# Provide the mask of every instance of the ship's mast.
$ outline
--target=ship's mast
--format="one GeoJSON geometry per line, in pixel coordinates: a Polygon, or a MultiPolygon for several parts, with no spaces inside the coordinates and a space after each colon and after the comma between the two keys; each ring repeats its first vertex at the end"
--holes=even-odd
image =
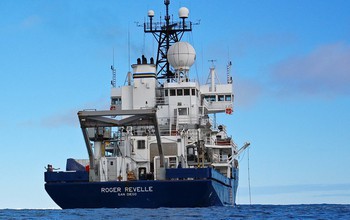
{"type": "Polygon", "coordinates": [[[113,49],[113,64],[111,65],[112,77],[111,85],[114,89],[116,86],[116,70],[114,66],[114,47],[113,49]]]}
{"type": "Polygon", "coordinates": [[[174,80],[175,76],[175,72],[171,69],[167,59],[167,52],[170,46],[175,43],[181,40],[184,33],[192,31],[192,22],[186,20],[188,17],[189,12],[187,8],[183,7],[179,9],[179,16],[181,20],[176,22],[170,21],[169,8],[170,0],[163,0],[166,7],[166,14],[164,18],[165,22],[153,22],[154,13],[153,9],[148,11],[149,22],[144,22],[144,33],[152,33],[158,43],[157,60],[156,59],[157,71],[157,79],[164,79],[168,81],[174,80]]]}
{"type": "Polygon", "coordinates": [[[232,80],[231,71],[232,63],[230,60],[227,65],[227,84],[232,84],[232,80]]]}

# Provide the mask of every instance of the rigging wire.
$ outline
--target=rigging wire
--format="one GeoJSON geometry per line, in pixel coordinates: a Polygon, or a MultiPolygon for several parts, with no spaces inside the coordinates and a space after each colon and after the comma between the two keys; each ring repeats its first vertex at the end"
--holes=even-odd
{"type": "Polygon", "coordinates": [[[144,33],[143,38],[143,42],[142,53],[141,54],[145,55],[145,53],[146,47],[145,49],[146,45],[146,33],[144,33]]]}
{"type": "MultiPolygon", "coordinates": [[[[193,34],[193,32],[190,32],[188,36],[187,34],[188,38],[188,40],[191,44],[192,42],[193,47],[195,47],[194,39],[193,34]]],[[[194,63],[195,67],[196,79],[200,86],[201,83],[199,79],[198,68],[197,62],[194,63]]]]}
{"type": "MultiPolygon", "coordinates": [[[[131,39],[130,32],[130,26],[128,23],[128,28],[127,41],[127,45],[128,49],[127,47],[128,55],[128,73],[131,72],[131,59],[130,44],[130,37],[131,39]]],[[[124,85],[127,85],[128,79],[128,74],[125,75],[124,85]]]]}
{"type": "Polygon", "coordinates": [[[128,69],[130,73],[131,62],[130,61],[131,52],[130,54],[130,25],[128,25],[128,46],[127,44],[128,48],[128,69]]]}
{"type": "Polygon", "coordinates": [[[249,158],[249,147],[247,150],[248,165],[248,182],[249,196],[249,200],[250,206],[252,204],[251,201],[251,190],[250,177],[250,173],[249,158]]]}

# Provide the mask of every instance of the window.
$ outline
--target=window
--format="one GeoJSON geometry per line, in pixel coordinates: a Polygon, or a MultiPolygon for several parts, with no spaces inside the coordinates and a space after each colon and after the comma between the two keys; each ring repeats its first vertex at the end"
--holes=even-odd
{"type": "Polygon", "coordinates": [[[121,105],[121,100],[122,102],[121,97],[114,97],[116,98],[112,98],[112,100],[111,104],[117,105],[121,105]]]}
{"type": "Polygon", "coordinates": [[[192,96],[195,96],[196,94],[195,90],[196,91],[197,90],[193,89],[192,90],[192,96]]]}
{"type": "Polygon", "coordinates": [[[181,115],[188,115],[188,109],[186,108],[178,108],[178,114],[181,115]]]}
{"type": "Polygon", "coordinates": [[[165,92],[165,96],[168,96],[168,90],[166,88],[165,92]]]}
{"type": "Polygon", "coordinates": [[[216,96],[215,95],[211,95],[210,97],[209,95],[209,101],[216,101],[216,96]]]}
{"type": "Polygon", "coordinates": [[[225,101],[231,101],[231,95],[225,95],[225,101]]]}
{"type": "Polygon", "coordinates": [[[148,179],[146,171],[147,171],[146,167],[140,167],[138,170],[139,176],[139,180],[147,180],[148,179]]]}
{"type": "Polygon", "coordinates": [[[185,96],[189,96],[190,94],[190,89],[184,89],[184,94],[185,96]]]}
{"type": "Polygon", "coordinates": [[[170,89],[170,96],[175,96],[175,89],[170,89]]]}
{"type": "Polygon", "coordinates": [[[214,95],[209,95],[211,96],[207,96],[203,97],[208,101],[211,102],[216,101],[216,96],[214,95]]]}
{"type": "Polygon", "coordinates": [[[137,140],[137,149],[145,149],[145,140],[137,140]]]}
{"type": "Polygon", "coordinates": [[[175,157],[169,157],[169,167],[172,168],[176,168],[176,164],[177,158],[175,157]]]}
{"type": "Polygon", "coordinates": [[[177,89],[177,96],[182,96],[183,94],[183,90],[181,89],[177,89]]]}
{"type": "Polygon", "coordinates": [[[224,101],[224,95],[218,95],[218,101],[224,101]]]}

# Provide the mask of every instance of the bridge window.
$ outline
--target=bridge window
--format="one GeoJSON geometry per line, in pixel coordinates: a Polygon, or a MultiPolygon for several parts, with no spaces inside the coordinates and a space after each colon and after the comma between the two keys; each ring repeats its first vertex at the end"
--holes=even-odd
{"type": "Polygon", "coordinates": [[[176,89],[170,89],[170,96],[175,96],[176,95],[175,90],[176,89]]]}
{"type": "Polygon", "coordinates": [[[224,100],[224,95],[218,95],[218,101],[224,101],[225,99],[224,100]]]}
{"type": "Polygon", "coordinates": [[[145,140],[137,140],[137,149],[145,149],[146,148],[145,145],[145,140]]]}
{"type": "Polygon", "coordinates": [[[215,95],[211,95],[209,96],[205,96],[205,99],[208,101],[212,101],[210,102],[216,101],[216,96],[215,95]]]}
{"type": "Polygon", "coordinates": [[[112,98],[112,103],[111,104],[117,105],[121,105],[122,99],[121,101],[121,97],[114,97],[116,98],[112,98]]]}
{"type": "Polygon", "coordinates": [[[225,95],[225,101],[231,101],[232,99],[231,95],[225,95]]]}
{"type": "Polygon", "coordinates": [[[177,96],[182,96],[183,94],[183,90],[181,89],[177,89],[177,96]]]}
{"type": "Polygon", "coordinates": [[[194,89],[192,89],[192,96],[195,96],[196,94],[196,90],[194,89]]]}
{"type": "Polygon", "coordinates": [[[190,94],[190,89],[184,89],[184,94],[185,96],[189,96],[190,94]]]}
{"type": "Polygon", "coordinates": [[[166,88],[165,92],[165,96],[168,96],[168,90],[166,88]]]}

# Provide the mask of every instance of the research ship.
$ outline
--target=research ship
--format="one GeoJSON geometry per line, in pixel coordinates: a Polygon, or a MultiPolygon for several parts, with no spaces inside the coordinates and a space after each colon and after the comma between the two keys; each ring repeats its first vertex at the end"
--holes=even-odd
{"type": "Polygon", "coordinates": [[[192,27],[195,23],[188,21],[189,11],[186,7],[180,7],[178,21],[170,20],[169,10],[170,0],[164,0],[166,14],[159,22],[153,20],[155,14],[153,10],[148,10],[148,19],[143,24],[144,32],[153,35],[158,44],[157,56],[148,58],[141,54],[131,66],[133,70],[127,73],[126,82],[121,86],[116,86],[116,70],[112,64],[111,97],[110,110],[84,110],[77,112],[89,159],[67,159],[66,171],[58,171],[49,164],[45,173],[45,189],[54,202],[63,209],[84,208],[138,208],[235,206],[236,196],[239,178],[238,157],[249,145],[247,141],[240,149],[227,133],[225,125],[216,123],[216,114],[225,114],[227,118],[233,113],[234,101],[232,78],[230,73],[231,63],[227,66],[227,83],[218,83],[214,64],[209,68],[208,81],[204,85],[190,78],[190,69],[196,59],[196,52],[190,43],[182,41],[183,34],[192,31],[192,27]]]}

